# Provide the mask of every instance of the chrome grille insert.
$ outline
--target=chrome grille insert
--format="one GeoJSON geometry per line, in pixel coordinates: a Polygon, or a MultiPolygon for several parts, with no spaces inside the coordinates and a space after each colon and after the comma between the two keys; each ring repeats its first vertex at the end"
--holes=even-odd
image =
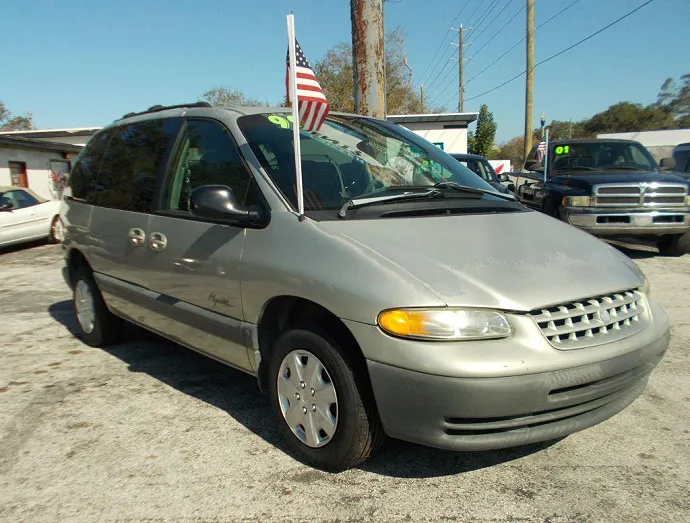
{"type": "Polygon", "coordinates": [[[619,206],[632,206],[653,207],[686,206],[687,186],[679,184],[651,182],[647,183],[631,184],[627,183],[605,184],[595,186],[593,194],[596,206],[614,207],[619,206]]]}
{"type": "Polygon", "coordinates": [[[600,296],[533,311],[530,314],[552,346],[563,350],[580,348],[615,341],[629,336],[645,328],[643,295],[635,289],[631,289],[608,295],[600,296]]]}

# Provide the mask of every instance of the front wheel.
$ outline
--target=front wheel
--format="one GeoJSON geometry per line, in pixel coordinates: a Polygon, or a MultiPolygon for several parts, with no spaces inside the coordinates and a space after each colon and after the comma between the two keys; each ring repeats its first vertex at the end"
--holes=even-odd
{"type": "Polygon", "coordinates": [[[314,467],[329,471],[340,471],[356,466],[368,458],[383,441],[384,433],[375,407],[372,393],[362,369],[357,369],[352,360],[329,334],[318,329],[310,328],[288,330],[277,339],[271,360],[269,391],[271,403],[278,418],[279,430],[291,450],[301,459],[314,467]]]}
{"type": "Polygon", "coordinates": [[[672,256],[681,256],[689,252],[690,252],[690,233],[684,233],[686,234],[672,235],[665,235],[657,242],[657,246],[661,255],[672,256]]]}

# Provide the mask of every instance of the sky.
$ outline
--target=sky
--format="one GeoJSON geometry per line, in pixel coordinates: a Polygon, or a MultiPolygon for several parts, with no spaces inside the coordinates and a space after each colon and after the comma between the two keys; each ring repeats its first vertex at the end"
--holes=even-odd
{"type": "MultiPolygon", "coordinates": [[[[159,104],[195,102],[203,92],[218,85],[239,89],[249,96],[273,102],[281,100],[285,90],[286,14],[293,10],[297,38],[311,65],[338,43],[352,41],[348,0],[21,0],[0,0],[4,35],[0,50],[0,99],[15,114],[31,113],[38,129],[101,126],[125,114],[159,104]]],[[[387,0],[384,5],[385,31],[400,27],[406,34],[407,57],[415,88],[425,85],[425,101],[457,111],[457,51],[457,33],[448,29],[464,23],[466,44],[465,112],[475,112],[485,102],[498,123],[497,142],[522,134],[524,127],[525,76],[491,93],[476,97],[525,70],[525,43],[521,43],[482,74],[478,73],[525,36],[525,23],[524,0],[387,0]]],[[[645,104],[654,102],[663,80],[690,72],[689,0],[655,0],[632,16],[535,70],[533,120],[535,128],[543,111],[548,119],[578,120],[595,114],[622,100],[645,104]]],[[[647,0],[580,0],[562,14],[537,29],[535,36],[535,62],[545,59],[614,21],[647,0]]],[[[574,0],[535,0],[535,26],[539,26],[574,0]]]]}

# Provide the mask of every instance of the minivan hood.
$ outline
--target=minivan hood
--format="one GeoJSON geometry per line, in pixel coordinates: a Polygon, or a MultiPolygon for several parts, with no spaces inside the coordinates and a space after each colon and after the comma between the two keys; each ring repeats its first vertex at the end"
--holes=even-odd
{"type": "MultiPolygon", "coordinates": [[[[639,270],[631,260],[614,248],[600,240],[567,224],[533,211],[517,213],[340,221],[325,221],[318,224],[322,231],[348,241],[360,248],[364,247],[385,258],[400,270],[393,277],[417,280],[437,295],[449,306],[468,306],[525,311],[641,286],[643,282],[639,270]]],[[[398,303],[390,307],[415,306],[415,303],[398,303]]]]}

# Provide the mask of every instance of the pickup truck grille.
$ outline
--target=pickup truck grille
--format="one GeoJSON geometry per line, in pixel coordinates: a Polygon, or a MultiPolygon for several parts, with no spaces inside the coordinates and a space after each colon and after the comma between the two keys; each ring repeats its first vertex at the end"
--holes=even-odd
{"type": "Polygon", "coordinates": [[[678,184],[650,182],[637,184],[602,184],[594,187],[595,206],[629,206],[654,207],[685,206],[688,190],[686,185],[678,184]]]}
{"type": "Polygon", "coordinates": [[[615,341],[629,336],[645,328],[643,295],[635,289],[631,289],[608,295],[600,296],[534,311],[529,313],[550,343],[556,348],[565,350],[574,349],[615,341]]]}

